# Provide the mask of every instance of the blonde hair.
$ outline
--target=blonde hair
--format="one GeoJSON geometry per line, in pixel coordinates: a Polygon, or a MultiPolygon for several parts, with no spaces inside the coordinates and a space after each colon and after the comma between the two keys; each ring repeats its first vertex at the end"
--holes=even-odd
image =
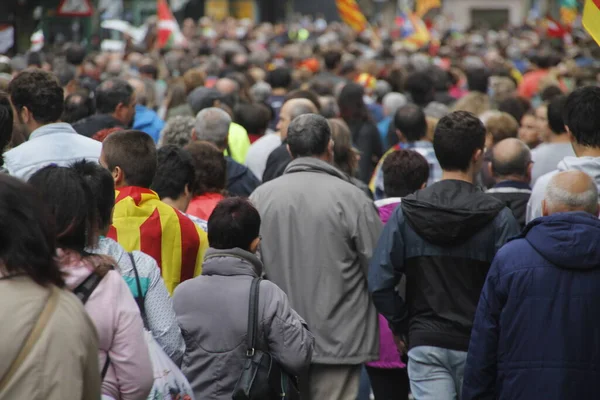
{"type": "Polygon", "coordinates": [[[478,116],[491,109],[489,98],[487,95],[479,92],[468,92],[465,96],[458,100],[454,107],[453,111],[464,111],[469,112],[477,116],[478,116]]]}

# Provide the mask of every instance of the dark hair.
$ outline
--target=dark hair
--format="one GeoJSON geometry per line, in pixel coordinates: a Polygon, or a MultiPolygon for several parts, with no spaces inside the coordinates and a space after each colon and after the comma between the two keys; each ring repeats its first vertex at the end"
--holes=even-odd
{"type": "Polygon", "coordinates": [[[13,125],[13,112],[7,92],[0,91],[0,166],[4,165],[3,154],[5,149],[12,139],[13,125]]]}
{"type": "Polygon", "coordinates": [[[565,107],[567,100],[567,96],[558,96],[553,99],[548,105],[547,110],[548,124],[553,133],[558,135],[566,132],[566,130],[563,118],[563,111],[565,107]]]}
{"type": "Polygon", "coordinates": [[[334,89],[331,83],[323,79],[315,79],[310,85],[310,90],[320,96],[331,96],[333,95],[333,91],[334,89]]]}
{"type": "Polygon", "coordinates": [[[336,167],[350,176],[354,176],[358,167],[358,159],[359,161],[358,151],[353,148],[351,134],[348,125],[342,119],[334,118],[328,119],[331,130],[331,137],[334,142],[334,164],[336,167]]]}
{"type": "Polygon", "coordinates": [[[365,103],[364,102],[364,89],[361,85],[354,83],[350,83],[345,85],[340,94],[338,99],[338,103],[341,117],[347,122],[352,121],[366,121],[370,119],[369,112],[365,103]]]}
{"type": "Polygon", "coordinates": [[[27,69],[16,76],[10,83],[8,89],[12,103],[18,115],[21,109],[25,107],[33,114],[33,118],[39,123],[45,124],[58,121],[61,117],[64,107],[64,97],[63,90],[55,76],[48,72],[37,69],[27,69]]]}
{"type": "Polygon", "coordinates": [[[425,106],[434,100],[434,92],[435,92],[433,79],[429,73],[425,71],[417,71],[419,72],[414,72],[407,77],[405,84],[405,90],[410,93],[413,103],[419,106],[425,106]]]}
{"type": "Polygon", "coordinates": [[[55,226],[44,202],[31,186],[6,174],[0,174],[0,261],[0,270],[3,275],[10,276],[20,274],[25,274],[38,284],[44,286],[52,284],[62,288],[65,284],[56,259],[55,226]]]}
{"type": "Polygon", "coordinates": [[[270,84],[273,89],[279,88],[288,89],[292,82],[292,75],[290,69],[281,67],[273,70],[268,73],[266,81],[270,84]]]}
{"type": "Polygon", "coordinates": [[[26,63],[28,67],[32,67],[41,68],[44,61],[43,53],[39,52],[30,52],[26,54],[26,63]]]}
{"type": "Polygon", "coordinates": [[[496,177],[500,177],[513,175],[525,177],[527,176],[528,168],[531,162],[531,154],[525,143],[517,154],[512,154],[512,158],[504,156],[500,158],[495,157],[493,151],[491,163],[493,175],[496,177]]]}
{"type": "Polygon", "coordinates": [[[293,158],[316,156],[324,154],[327,150],[331,136],[331,128],[326,118],[316,114],[305,114],[295,118],[289,125],[288,130],[287,143],[293,158]]]}
{"type": "Polygon", "coordinates": [[[268,127],[271,119],[271,112],[266,106],[256,103],[251,104],[239,103],[234,110],[235,122],[242,126],[250,134],[263,135],[268,127]]]}
{"type": "Polygon", "coordinates": [[[126,81],[122,79],[115,78],[109,79],[103,82],[96,88],[95,94],[97,113],[109,114],[114,112],[119,104],[130,105],[133,97],[134,91],[133,87],[126,81]]]}
{"type": "Polygon", "coordinates": [[[515,118],[520,123],[521,120],[531,107],[530,103],[525,99],[518,97],[512,96],[502,100],[498,104],[498,111],[505,112],[509,114],[515,118]]]}
{"type": "Polygon", "coordinates": [[[85,248],[95,246],[97,241],[98,223],[94,197],[88,185],[75,169],[51,165],[38,171],[30,177],[29,182],[38,192],[44,200],[55,220],[56,227],[57,247],[74,250],[85,255],[85,248]]]}
{"type": "Polygon", "coordinates": [[[325,66],[327,70],[333,70],[337,68],[340,64],[342,59],[342,56],[340,52],[334,50],[330,50],[325,53],[323,57],[325,66]]]}
{"type": "Polygon", "coordinates": [[[66,86],[73,80],[76,78],[76,68],[72,65],[68,64],[64,64],[54,69],[54,74],[56,75],[60,85],[64,88],[66,86]]]}
{"type": "Polygon", "coordinates": [[[98,164],[94,162],[82,160],[74,163],[70,167],[79,174],[87,184],[91,191],[94,199],[94,203],[96,207],[98,222],[98,226],[101,230],[106,228],[111,224],[112,218],[112,213],[115,201],[115,196],[114,181],[110,172],[98,164]]]}
{"type": "Polygon", "coordinates": [[[259,236],[261,220],[259,213],[249,200],[238,197],[234,197],[222,200],[216,206],[208,220],[208,239],[211,247],[217,249],[229,249],[238,248],[249,251],[251,243],[259,236]]]}
{"type": "Polygon", "coordinates": [[[436,156],[441,168],[448,171],[464,171],[468,170],[472,157],[476,150],[484,148],[486,136],[486,130],[484,125],[474,114],[463,111],[456,111],[440,119],[435,130],[433,143],[436,156]]]}
{"type": "Polygon", "coordinates": [[[108,170],[112,172],[117,166],[121,168],[123,172],[125,181],[128,185],[149,188],[152,184],[156,171],[157,164],[156,147],[151,137],[144,132],[136,130],[126,130],[110,134],[103,142],[102,151],[108,170]]]}
{"type": "Polygon", "coordinates": [[[65,101],[62,119],[63,122],[74,123],[89,116],[93,115],[95,111],[94,102],[92,98],[84,93],[79,92],[68,95],[65,101]]]}
{"type": "Polygon", "coordinates": [[[222,152],[214,145],[208,142],[201,141],[197,141],[187,145],[185,148],[192,157],[195,169],[195,182],[193,186],[194,195],[198,196],[207,193],[220,193],[224,192],[226,185],[226,160],[222,152]]]}
{"type": "Polygon", "coordinates": [[[195,180],[195,172],[194,161],[189,152],[177,146],[172,145],[168,145],[160,148],[157,153],[157,171],[151,189],[155,191],[161,199],[165,198],[178,199],[183,195],[186,187],[193,192],[195,180]]]}
{"type": "Polygon", "coordinates": [[[563,96],[563,92],[560,88],[560,87],[553,85],[552,85],[545,87],[540,93],[540,98],[542,102],[548,102],[552,101],[555,97],[563,96]]]}
{"type": "Polygon", "coordinates": [[[428,162],[422,155],[415,151],[401,149],[390,154],[385,158],[382,168],[384,183],[384,190],[386,197],[404,197],[418,190],[428,181],[430,170],[428,162]]]}
{"type": "Polygon", "coordinates": [[[158,77],[158,70],[156,66],[151,64],[146,64],[141,66],[140,66],[138,70],[140,74],[150,75],[153,80],[156,80],[158,77]]]}
{"type": "Polygon", "coordinates": [[[571,93],[568,97],[564,107],[563,116],[564,124],[567,126],[579,145],[590,147],[600,147],[600,88],[595,86],[587,86],[578,89],[571,93]]]}
{"type": "Polygon", "coordinates": [[[395,128],[399,130],[408,142],[414,142],[419,140],[426,136],[427,130],[427,123],[425,114],[421,108],[413,104],[408,104],[398,109],[394,117],[394,122],[395,128]]]}
{"type": "Polygon", "coordinates": [[[65,54],[67,62],[72,65],[77,66],[81,65],[84,61],[86,56],[86,51],[85,47],[84,47],[79,44],[75,43],[70,43],[67,47],[65,54]]]}
{"type": "Polygon", "coordinates": [[[316,108],[319,113],[321,109],[321,105],[319,100],[319,96],[314,92],[310,90],[297,89],[287,94],[284,99],[284,103],[290,100],[295,99],[305,99],[310,101],[316,108]]]}
{"type": "Polygon", "coordinates": [[[482,68],[471,68],[466,71],[466,75],[468,87],[470,91],[474,91],[482,93],[487,94],[489,84],[489,80],[490,74],[486,69],[482,68]]]}

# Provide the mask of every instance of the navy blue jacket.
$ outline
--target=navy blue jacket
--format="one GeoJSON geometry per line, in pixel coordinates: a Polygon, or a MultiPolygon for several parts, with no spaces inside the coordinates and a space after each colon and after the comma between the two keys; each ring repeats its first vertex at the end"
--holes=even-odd
{"type": "Polygon", "coordinates": [[[247,167],[234,161],[231,157],[226,156],[227,190],[231,196],[249,197],[250,195],[261,183],[247,167]]]}
{"type": "Polygon", "coordinates": [[[581,212],[557,214],[532,221],[520,236],[503,247],[493,261],[478,305],[467,358],[462,396],[463,400],[484,399],[529,400],[600,399],[600,221],[591,215],[581,212]]]}

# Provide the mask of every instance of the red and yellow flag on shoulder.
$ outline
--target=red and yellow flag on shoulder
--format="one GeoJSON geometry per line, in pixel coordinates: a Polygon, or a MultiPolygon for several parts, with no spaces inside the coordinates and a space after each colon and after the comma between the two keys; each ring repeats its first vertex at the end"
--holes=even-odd
{"type": "Polygon", "coordinates": [[[355,0],[336,0],[336,4],[340,17],[344,23],[351,27],[355,32],[361,32],[367,28],[368,24],[367,20],[355,0]]]}
{"type": "Polygon", "coordinates": [[[600,0],[586,0],[583,13],[582,21],[583,25],[586,30],[600,46],[600,0]]]}

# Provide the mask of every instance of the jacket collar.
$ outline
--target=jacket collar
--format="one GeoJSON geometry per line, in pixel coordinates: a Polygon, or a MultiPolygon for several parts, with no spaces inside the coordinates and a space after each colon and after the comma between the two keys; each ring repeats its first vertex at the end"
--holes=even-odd
{"type": "Polygon", "coordinates": [[[30,135],[29,140],[48,135],[57,134],[61,133],[62,134],[77,134],[77,133],[70,124],[61,122],[53,123],[44,125],[33,131],[30,135]]]}
{"type": "Polygon", "coordinates": [[[263,268],[263,264],[255,255],[247,251],[237,248],[221,250],[212,248],[209,248],[206,252],[203,265],[202,275],[219,275],[223,276],[246,275],[256,277],[262,276],[263,268]]]}
{"type": "Polygon", "coordinates": [[[314,172],[323,173],[340,178],[345,181],[350,182],[349,177],[341,171],[329,163],[313,157],[303,157],[292,160],[286,168],[284,174],[289,174],[299,172],[314,172]]]}
{"type": "Polygon", "coordinates": [[[494,189],[501,188],[508,188],[523,189],[530,190],[531,188],[529,184],[524,182],[509,180],[505,180],[507,181],[503,181],[496,183],[497,184],[493,187],[494,189]]]}

